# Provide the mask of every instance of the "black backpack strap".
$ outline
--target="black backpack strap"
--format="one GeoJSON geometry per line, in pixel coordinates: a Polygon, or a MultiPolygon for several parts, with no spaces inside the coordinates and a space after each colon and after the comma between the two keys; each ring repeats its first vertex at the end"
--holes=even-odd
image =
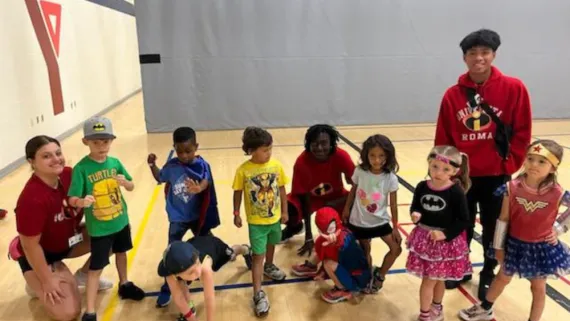
{"type": "Polygon", "coordinates": [[[468,103],[469,107],[473,109],[477,107],[481,107],[484,111],[492,120],[496,124],[497,128],[494,134],[494,140],[499,154],[503,159],[507,160],[510,150],[510,141],[513,134],[512,127],[503,123],[489,105],[483,100],[481,96],[477,94],[476,90],[473,88],[466,88],[467,98],[468,103]]]}
{"type": "Polygon", "coordinates": [[[503,123],[497,115],[492,109],[482,98],[476,91],[475,89],[470,87],[466,87],[467,99],[470,107],[475,108],[478,106],[482,108],[488,116],[490,116],[493,121],[499,126],[503,127],[504,125],[503,123]]]}

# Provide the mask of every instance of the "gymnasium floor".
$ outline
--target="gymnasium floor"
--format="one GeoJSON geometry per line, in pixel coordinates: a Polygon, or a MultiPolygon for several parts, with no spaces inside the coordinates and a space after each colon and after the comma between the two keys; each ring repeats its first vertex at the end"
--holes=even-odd
{"type": "MultiPolygon", "coordinates": [[[[118,138],[112,147],[112,154],[120,158],[133,177],[136,186],[133,192],[125,192],[133,231],[134,248],[129,254],[129,278],[144,289],[149,295],[143,302],[126,302],[118,300],[115,289],[99,294],[98,317],[100,321],[121,320],[175,320],[177,315],[174,303],[164,309],[155,309],[156,296],[162,282],[156,273],[157,263],[166,245],[168,223],[164,208],[163,186],[156,186],[145,160],[150,151],[158,155],[158,164],[163,164],[171,152],[171,137],[170,133],[149,135],[145,133],[142,96],[138,94],[108,114],[113,121],[118,138]]],[[[348,302],[332,305],[323,302],[319,296],[331,284],[297,279],[289,273],[291,265],[306,259],[295,254],[303,241],[303,234],[276,249],[276,264],[287,272],[289,278],[282,284],[272,284],[265,287],[272,307],[267,320],[297,321],[331,320],[415,320],[419,309],[418,295],[420,280],[405,273],[404,267],[407,254],[405,250],[395,263],[382,291],[378,295],[361,297],[348,302]]],[[[240,147],[241,130],[231,131],[199,132],[200,154],[210,162],[216,184],[222,225],[213,232],[229,243],[248,243],[247,228],[237,229],[232,223],[231,186],[234,172],[238,165],[246,159],[240,147]]],[[[382,133],[394,140],[401,169],[398,175],[413,187],[426,176],[425,158],[433,141],[434,126],[430,123],[413,125],[338,127],[340,133],[349,141],[359,146],[371,134],[382,133]]],[[[247,320],[256,319],[251,308],[251,277],[242,259],[238,258],[216,274],[216,284],[221,287],[216,293],[216,320],[228,321],[243,317],[247,320]]],[[[47,320],[36,300],[30,300],[24,290],[24,282],[17,263],[3,258],[0,262],[0,283],[4,289],[0,301],[0,320],[47,320]]],[[[5,254],[8,242],[15,234],[14,206],[21,189],[31,173],[29,167],[23,166],[0,181],[0,208],[10,209],[9,216],[0,222],[0,252],[5,254]]],[[[497,320],[527,320],[531,297],[528,282],[515,279],[495,305],[497,320]]],[[[290,177],[295,159],[302,150],[303,139],[306,128],[271,129],[274,139],[273,156],[281,161],[290,177]]],[[[473,304],[477,286],[479,266],[482,261],[482,247],[474,240],[472,262],[476,264],[474,280],[458,290],[445,292],[444,305],[446,320],[457,320],[457,311],[473,304]]],[[[543,320],[563,320],[570,317],[570,280],[549,280],[549,294],[543,320]]],[[[535,121],[533,133],[534,138],[551,138],[566,146],[570,146],[570,120],[535,121]]],[[[87,151],[78,132],[63,141],[63,151],[70,165],[75,164],[87,151]]],[[[402,236],[412,231],[407,213],[412,194],[403,182],[398,194],[402,236]]],[[[373,241],[373,261],[378,265],[388,249],[381,241],[373,241]]],[[[563,161],[559,171],[559,181],[570,189],[569,163],[563,161]]],[[[205,320],[201,294],[197,292],[195,299],[200,320],[205,320]]],[[[117,280],[115,267],[111,265],[102,273],[105,277],[117,280]]],[[[85,259],[75,259],[67,263],[74,272],[85,259]]],[[[358,153],[344,141],[341,145],[358,161],[358,153]]],[[[563,240],[570,244],[570,235],[564,235],[563,240]]]]}

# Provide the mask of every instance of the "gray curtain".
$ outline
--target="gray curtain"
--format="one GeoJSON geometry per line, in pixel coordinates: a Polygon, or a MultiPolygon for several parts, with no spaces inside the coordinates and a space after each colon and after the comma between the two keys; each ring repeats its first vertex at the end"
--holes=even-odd
{"type": "Polygon", "coordinates": [[[494,29],[502,36],[503,44],[498,52],[496,64],[503,72],[522,79],[530,90],[535,118],[570,117],[565,93],[570,83],[570,0],[525,1],[517,0],[361,0],[264,0],[136,0],[136,10],[140,55],[160,54],[160,63],[141,63],[147,128],[149,132],[172,131],[176,126],[189,125],[200,130],[240,128],[250,125],[269,127],[302,126],[323,122],[339,125],[414,122],[431,122],[435,120],[443,92],[465,71],[459,42],[466,34],[482,27],[494,29]]]}

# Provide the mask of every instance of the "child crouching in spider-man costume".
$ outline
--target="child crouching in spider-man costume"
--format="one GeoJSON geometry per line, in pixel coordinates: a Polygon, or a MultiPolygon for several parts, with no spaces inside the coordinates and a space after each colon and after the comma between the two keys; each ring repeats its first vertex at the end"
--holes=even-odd
{"type": "Polygon", "coordinates": [[[315,221],[320,234],[315,243],[315,253],[320,263],[320,267],[315,277],[318,281],[329,277],[334,283],[334,287],[330,290],[324,293],[320,296],[327,302],[334,303],[342,302],[352,298],[354,292],[361,292],[365,291],[372,278],[371,270],[364,252],[353,235],[342,223],[339,214],[332,207],[324,207],[316,211],[315,221]]]}

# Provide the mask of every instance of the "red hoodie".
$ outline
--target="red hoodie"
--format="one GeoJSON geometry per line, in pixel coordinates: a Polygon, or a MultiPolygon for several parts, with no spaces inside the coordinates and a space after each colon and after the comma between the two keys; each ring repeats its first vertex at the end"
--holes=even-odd
{"type": "Polygon", "coordinates": [[[530,143],[532,119],[529,95],[527,89],[519,79],[503,75],[499,69],[492,66],[492,72],[489,79],[481,85],[475,84],[466,73],[460,76],[457,84],[451,87],[446,91],[442,100],[437,123],[435,138],[435,145],[452,145],[469,156],[470,176],[487,176],[510,175],[520,169],[524,161],[527,147],[530,143]],[[468,106],[465,87],[475,88],[479,94],[489,105],[503,122],[513,127],[513,136],[511,140],[510,153],[507,160],[503,160],[497,151],[494,140],[496,126],[492,119],[482,111],[478,120],[474,119],[468,106]]]}

